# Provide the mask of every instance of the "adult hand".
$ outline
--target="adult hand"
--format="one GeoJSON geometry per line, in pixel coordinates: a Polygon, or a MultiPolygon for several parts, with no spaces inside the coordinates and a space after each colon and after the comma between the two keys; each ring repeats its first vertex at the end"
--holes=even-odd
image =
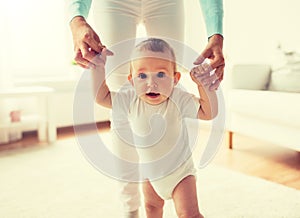
{"type": "Polygon", "coordinates": [[[95,65],[100,64],[101,61],[97,55],[97,54],[101,52],[103,46],[99,37],[96,33],[86,21],[83,17],[79,16],[75,17],[74,17],[70,23],[71,33],[72,31],[74,49],[75,55],[74,59],[78,65],[84,68],[95,67],[95,65]]]}
{"type": "Polygon", "coordinates": [[[201,64],[206,58],[210,59],[210,65],[214,70],[215,68],[215,80],[211,82],[210,87],[209,87],[212,91],[212,89],[217,90],[219,86],[221,81],[223,80],[223,76],[225,64],[225,62],[222,49],[223,49],[223,36],[217,34],[210,37],[208,43],[206,47],[202,53],[196,60],[193,64],[197,65],[201,64]]]}

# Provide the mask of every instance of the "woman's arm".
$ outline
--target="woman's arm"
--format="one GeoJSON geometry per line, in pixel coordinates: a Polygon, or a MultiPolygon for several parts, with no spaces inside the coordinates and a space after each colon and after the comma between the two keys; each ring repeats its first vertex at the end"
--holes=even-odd
{"type": "Polygon", "coordinates": [[[215,69],[215,74],[217,75],[217,79],[214,83],[210,84],[210,88],[215,90],[219,87],[220,83],[223,79],[223,77],[225,62],[223,54],[223,0],[199,0],[202,9],[202,13],[205,21],[208,39],[208,43],[206,47],[202,52],[200,56],[195,60],[194,64],[199,65],[207,58],[211,60],[210,64],[213,69],[215,69]]]}
{"type": "Polygon", "coordinates": [[[223,0],[199,0],[204,18],[206,26],[207,34],[208,38],[209,38],[214,35],[217,34],[223,35],[223,0]]]}
{"type": "Polygon", "coordinates": [[[68,21],[71,22],[74,17],[79,16],[80,16],[86,19],[88,16],[91,5],[92,0],[66,0],[66,8],[68,16],[68,21]]]}

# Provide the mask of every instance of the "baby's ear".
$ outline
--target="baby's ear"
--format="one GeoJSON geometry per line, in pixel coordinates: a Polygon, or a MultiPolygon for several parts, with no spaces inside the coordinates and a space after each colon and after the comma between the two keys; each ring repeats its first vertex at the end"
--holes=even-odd
{"type": "Polygon", "coordinates": [[[132,84],[130,85],[134,86],[132,76],[131,72],[128,76],[128,81],[132,84]]]}
{"type": "Polygon", "coordinates": [[[176,86],[179,81],[181,77],[181,73],[179,72],[175,72],[174,77],[174,86],[175,84],[176,86]]]}

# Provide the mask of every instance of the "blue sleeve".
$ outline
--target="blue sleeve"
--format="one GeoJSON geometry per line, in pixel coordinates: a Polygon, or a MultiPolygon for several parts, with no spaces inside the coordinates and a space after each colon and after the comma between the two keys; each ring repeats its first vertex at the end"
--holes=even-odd
{"type": "Polygon", "coordinates": [[[199,0],[206,25],[207,35],[209,37],[215,34],[219,34],[223,35],[223,0],[199,0]]]}
{"type": "Polygon", "coordinates": [[[88,16],[91,5],[92,0],[66,0],[66,7],[68,15],[68,21],[70,21],[76,16],[81,16],[85,18],[88,16]]]}

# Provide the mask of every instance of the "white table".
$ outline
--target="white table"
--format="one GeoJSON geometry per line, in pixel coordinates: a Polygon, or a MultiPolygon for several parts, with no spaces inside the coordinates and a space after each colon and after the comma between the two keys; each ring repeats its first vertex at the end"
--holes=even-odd
{"type": "Polygon", "coordinates": [[[11,98],[17,98],[36,97],[39,103],[39,112],[43,115],[42,119],[39,119],[38,136],[40,141],[46,141],[49,143],[55,142],[57,137],[55,121],[54,106],[52,103],[52,96],[54,92],[53,88],[38,86],[30,86],[26,87],[15,87],[3,90],[0,90],[0,99],[11,98]]]}

